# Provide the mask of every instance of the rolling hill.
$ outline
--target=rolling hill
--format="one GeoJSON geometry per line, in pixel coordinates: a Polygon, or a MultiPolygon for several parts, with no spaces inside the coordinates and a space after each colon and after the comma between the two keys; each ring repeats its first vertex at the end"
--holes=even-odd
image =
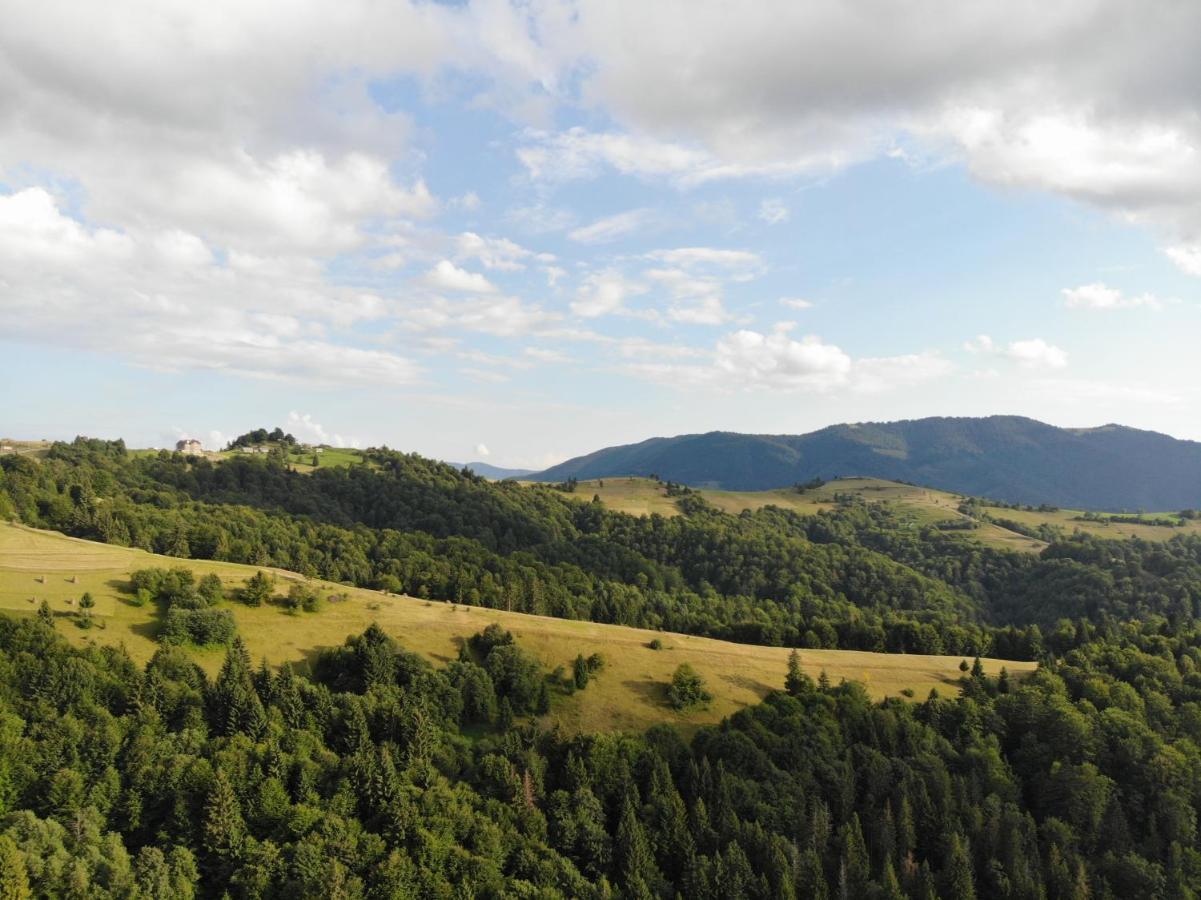
{"type": "MultiPolygon", "coordinates": [[[[549,669],[570,665],[576,654],[603,654],[606,669],[587,690],[555,699],[550,716],[569,731],[638,730],[667,721],[689,732],[754,704],[783,684],[789,649],[739,644],[708,638],[429,601],[312,580],[320,590],[346,597],[315,614],[289,615],[274,603],[255,608],[226,600],[253,659],[307,666],[322,648],[334,647],[376,622],[406,647],[442,665],[456,658],[460,641],[497,621],[549,669]],[[666,686],[675,668],[685,660],[704,676],[714,697],[709,707],[681,714],[666,704],[666,686]],[[657,637],[663,649],[647,647],[657,637]]],[[[135,549],[92,542],[7,523],[0,523],[0,613],[32,615],[41,599],[50,602],[59,630],[74,644],[122,645],[139,665],[155,654],[159,611],[152,605],[137,607],[130,602],[129,573],[149,566],[185,566],[199,575],[215,572],[231,590],[259,569],[234,563],[164,557],[135,549]],[[85,630],[76,626],[74,601],[86,590],[94,596],[97,627],[85,630]]],[[[957,691],[960,657],[890,654],[822,649],[802,651],[802,665],[814,678],[824,669],[835,682],[843,678],[863,683],[873,697],[895,696],[905,690],[922,699],[933,687],[945,694],[957,691]]],[[[191,649],[194,659],[212,675],[224,660],[224,649],[191,649]]],[[[1003,665],[1016,676],[1034,670],[1034,662],[984,660],[985,669],[995,674],[1003,665]]],[[[279,589],[303,576],[274,569],[279,589]]]]}
{"type": "Polygon", "coordinates": [[[994,416],[982,418],[931,418],[885,423],[841,424],[803,435],[755,435],[721,432],[652,439],[635,444],[607,448],[565,462],[530,477],[542,481],[605,478],[624,475],[652,475],[693,486],[739,491],[767,490],[819,478],[865,476],[934,486],[941,489],[1022,504],[1047,504],[1085,510],[1174,510],[1201,506],[1201,443],[1116,425],[1068,430],[1018,416],[994,416]]]}

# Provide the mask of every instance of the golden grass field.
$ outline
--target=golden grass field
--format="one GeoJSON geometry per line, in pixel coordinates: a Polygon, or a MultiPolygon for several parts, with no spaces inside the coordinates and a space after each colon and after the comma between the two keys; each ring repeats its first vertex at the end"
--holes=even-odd
{"type": "MultiPolygon", "coordinates": [[[[791,489],[743,492],[705,489],[698,491],[705,499],[722,510],[732,514],[774,505],[804,514],[811,514],[835,507],[835,495],[841,493],[855,494],[868,502],[890,503],[898,509],[904,521],[919,526],[967,518],[957,509],[962,497],[953,493],[872,478],[847,478],[829,482],[821,487],[801,493],[791,489]]],[[[663,484],[641,477],[617,477],[579,481],[575,497],[588,502],[596,494],[608,508],[636,515],[659,514],[670,517],[678,514],[674,498],[668,497],[663,484]]],[[[1045,543],[990,523],[981,522],[976,530],[955,533],[995,548],[1036,552],[1045,547],[1045,543]]]]}
{"type": "MultiPolygon", "coordinates": [[[[252,657],[277,665],[287,661],[304,665],[323,648],[339,645],[375,620],[404,646],[441,665],[456,657],[460,640],[498,621],[550,669],[570,665],[576,654],[602,653],[606,669],[581,693],[555,698],[550,717],[571,731],[618,730],[637,731],[662,721],[677,724],[686,732],[716,722],[783,685],[789,650],[737,644],[705,638],[454,605],[320,583],[328,592],[346,592],[347,600],[329,604],[319,613],[290,615],[275,605],[252,608],[228,602],[252,657]],[[707,708],[680,715],[666,705],[666,685],[676,667],[686,660],[702,674],[715,698],[707,708]],[[654,651],[646,645],[657,636],[664,648],[654,651]]],[[[6,523],[0,525],[0,609],[31,615],[44,598],[59,615],[58,630],[77,646],[95,642],[124,646],[135,660],[143,663],[155,652],[156,608],[131,606],[127,594],[129,572],[148,566],[186,566],[199,574],[215,571],[230,588],[241,584],[256,568],[236,564],[162,557],[138,550],[95,543],[6,523]],[[93,594],[98,627],[83,631],[75,624],[72,603],[86,590],[93,594]]],[[[814,678],[824,669],[835,682],[843,678],[862,682],[874,697],[896,696],[906,688],[922,699],[933,687],[945,693],[957,690],[959,657],[878,654],[852,651],[806,650],[801,655],[803,666],[814,678]]],[[[225,656],[220,650],[193,650],[196,661],[213,674],[225,656]]],[[[1016,676],[1033,670],[1034,663],[984,660],[986,670],[995,673],[1004,665],[1016,676]]],[[[298,574],[276,571],[278,579],[301,580],[298,574]]]]}

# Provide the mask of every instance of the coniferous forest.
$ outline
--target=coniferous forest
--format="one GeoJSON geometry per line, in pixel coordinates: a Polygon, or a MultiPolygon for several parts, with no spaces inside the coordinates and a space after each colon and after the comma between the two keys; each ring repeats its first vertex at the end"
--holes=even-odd
{"type": "MultiPolygon", "coordinates": [[[[219,673],[209,678],[188,656],[186,627],[141,669],[118,647],[71,648],[49,615],[0,616],[0,897],[238,897],[1023,898],[1194,898],[1201,889],[1201,540],[1182,535],[1161,543],[1062,537],[1037,555],[990,549],[933,528],[900,529],[888,507],[851,502],[810,517],[772,508],[731,516],[682,491],[678,517],[630,517],[549,488],[496,483],[412,455],[369,450],[360,465],[296,474],[279,453],[214,462],[173,453],[130,454],[121,443],[81,439],[52,447],[45,458],[0,457],[0,516],[69,534],[189,558],[239,561],[457,603],[709,635],[746,643],[1038,660],[1039,671],[1022,679],[965,671],[961,691],[874,703],[859,684],[810,679],[795,669],[764,702],[686,740],[668,724],[640,734],[568,734],[545,725],[547,672],[505,630],[491,626],[463,643],[457,660],[435,667],[376,626],[321,654],[305,672],[261,666],[234,637],[219,673]]],[[[691,703],[704,688],[681,671],[672,698],[691,703]]],[[[586,686],[591,664],[581,658],[574,678],[586,686]]]]}

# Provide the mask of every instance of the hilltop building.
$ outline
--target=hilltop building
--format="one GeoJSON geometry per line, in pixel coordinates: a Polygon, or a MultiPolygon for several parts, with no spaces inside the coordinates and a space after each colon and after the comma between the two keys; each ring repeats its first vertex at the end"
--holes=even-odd
{"type": "Polygon", "coordinates": [[[197,454],[203,452],[203,447],[200,441],[193,439],[182,439],[176,442],[175,450],[180,452],[197,454]]]}

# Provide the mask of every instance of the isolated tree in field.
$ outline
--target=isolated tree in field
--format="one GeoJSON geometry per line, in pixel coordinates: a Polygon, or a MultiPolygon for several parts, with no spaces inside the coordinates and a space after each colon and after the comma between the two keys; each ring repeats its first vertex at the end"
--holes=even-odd
{"type": "Polygon", "coordinates": [[[790,695],[797,696],[812,688],[813,684],[812,680],[803,672],[798,651],[794,649],[790,654],[788,661],[788,671],[785,681],[785,689],[790,695]]]}
{"type": "Polygon", "coordinates": [[[578,689],[583,689],[587,686],[590,674],[587,659],[580,653],[575,659],[573,666],[573,676],[574,686],[578,689]]]}
{"type": "Polygon", "coordinates": [[[54,622],[52,610],[47,600],[43,599],[37,611],[37,619],[42,623],[53,627],[54,622]]]}
{"type": "Polygon", "coordinates": [[[85,611],[93,609],[95,606],[95,602],[90,592],[86,592],[80,597],[79,604],[80,609],[85,611]]]}
{"type": "Polygon", "coordinates": [[[268,575],[260,570],[248,579],[241,592],[240,597],[243,602],[250,606],[260,606],[271,598],[274,586],[273,579],[268,575]]]}
{"type": "Polygon", "coordinates": [[[713,697],[706,689],[703,678],[686,662],[677,667],[668,690],[669,701],[672,707],[680,710],[706,703],[713,697]]]}

